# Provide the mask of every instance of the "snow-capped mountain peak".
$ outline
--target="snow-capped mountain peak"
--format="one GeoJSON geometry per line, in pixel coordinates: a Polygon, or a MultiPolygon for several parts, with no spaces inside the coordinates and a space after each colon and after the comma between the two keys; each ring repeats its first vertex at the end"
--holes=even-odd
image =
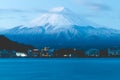
{"type": "Polygon", "coordinates": [[[27,26],[32,27],[41,26],[45,26],[47,24],[51,25],[49,26],[54,26],[55,28],[59,28],[67,26],[69,26],[69,27],[73,25],[84,26],[88,26],[90,24],[89,21],[85,20],[84,18],[79,16],[75,14],[70,10],[64,7],[58,7],[56,8],[51,9],[47,12],[42,14],[36,18],[29,22],[31,23],[28,24],[24,26],[27,26]]]}
{"type": "Polygon", "coordinates": [[[50,12],[61,12],[65,10],[65,7],[58,7],[51,9],[50,12]]]}
{"type": "Polygon", "coordinates": [[[70,14],[71,13],[72,15],[73,12],[67,8],[63,7],[57,7],[50,9],[49,12],[54,13],[60,14],[58,13],[65,14],[70,14]]]}

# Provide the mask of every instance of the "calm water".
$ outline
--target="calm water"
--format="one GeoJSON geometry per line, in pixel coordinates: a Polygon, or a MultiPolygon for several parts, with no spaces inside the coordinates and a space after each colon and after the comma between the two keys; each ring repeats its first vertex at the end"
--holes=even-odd
{"type": "Polygon", "coordinates": [[[0,59],[0,80],[120,80],[120,59],[0,59]]]}

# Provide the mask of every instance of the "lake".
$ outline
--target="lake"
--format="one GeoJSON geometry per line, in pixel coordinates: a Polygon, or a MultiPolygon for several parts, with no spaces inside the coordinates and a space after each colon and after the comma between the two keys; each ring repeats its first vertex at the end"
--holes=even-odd
{"type": "Polygon", "coordinates": [[[0,59],[0,80],[120,80],[120,59],[116,58],[115,59],[109,58],[103,59],[105,58],[94,58],[72,59],[41,59],[37,58],[37,59],[20,58],[16,59],[18,58],[14,59],[0,59]]]}

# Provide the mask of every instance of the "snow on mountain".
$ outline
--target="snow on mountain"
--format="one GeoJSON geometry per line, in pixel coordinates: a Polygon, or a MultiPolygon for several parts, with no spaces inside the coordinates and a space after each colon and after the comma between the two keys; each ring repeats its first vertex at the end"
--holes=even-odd
{"type": "Polygon", "coordinates": [[[66,10],[65,7],[56,7],[58,8],[54,8],[49,11],[52,12],[61,12],[68,13],[69,12],[67,8],[66,10]]]}
{"type": "Polygon", "coordinates": [[[80,26],[78,27],[83,26],[81,27],[94,26],[94,27],[98,26],[85,19],[81,16],[79,16],[74,13],[70,10],[66,8],[62,7],[56,7],[58,8],[54,8],[45,13],[42,14],[38,17],[34,19],[28,23],[24,25],[20,26],[19,25],[19,29],[21,29],[21,31],[16,32],[19,33],[25,30],[25,28],[26,28],[30,29],[30,33],[32,30],[32,33],[40,32],[39,33],[42,31],[46,31],[44,32],[50,34],[53,33],[57,33],[59,34],[61,32],[67,33],[67,31],[71,31],[69,32],[74,33],[73,35],[77,34],[77,31],[72,27],[75,26],[80,26]],[[39,29],[35,29],[37,28],[39,27],[39,29]]]}
{"type": "Polygon", "coordinates": [[[66,8],[62,7],[56,7],[58,8],[54,8],[50,10],[46,13],[45,13],[34,19],[29,23],[26,25],[25,26],[33,27],[38,26],[46,26],[44,25],[48,24],[52,26],[57,26],[54,28],[57,28],[67,26],[76,25],[83,26],[87,26],[91,24],[92,23],[88,23],[90,22],[86,20],[82,17],[79,17],[79,16],[73,13],[73,12],[66,8]]]}
{"type": "Polygon", "coordinates": [[[58,8],[54,8],[45,13],[44,13],[35,19],[25,25],[20,26],[4,31],[3,34],[4,34],[11,39],[22,43],[29,44],[33,45],[37,47],[42,47],[47,46],[54,47],[86,47],[90,46],[94,47],[107,46],[120,45],[120,31],[114,30],[113,29],[101,28],[87,20],[82,17],[75,14],[70,10],[66,8],[62,7],[56,7],[58,8]]]}

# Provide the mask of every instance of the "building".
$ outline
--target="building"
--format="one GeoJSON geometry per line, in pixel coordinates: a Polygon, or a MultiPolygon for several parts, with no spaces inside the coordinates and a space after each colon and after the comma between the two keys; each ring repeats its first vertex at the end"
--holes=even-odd
{"type": "Polygon", "coordinates": [[[84,50],[78,50],[74,48],[72,49],[59,49],[54,51],[53,55],[54,57],[65,58],[73,58],[84,57],[84,50]]]}
{"type": "Polygon", "coordinates": [[[27,57],[27,54],[23,52],[16,52],[16,56],[19,57],[27,57]]]}
{"type": "Polygon", "coordinates": [[[100,56],[100,52],[99,49],[90,49],[86,51],[85,54],[86,56],[91,57],[99,57],[100,56]]]}
{"type": "Polygon", "coordinates": [[[45,48],[41,49],[41,57],[50,57],[50,52],[49,54],[50,48],[48,47],[43,47],[45,48]]]}
{"type": "Polygon", "coordinates": [[[108,55],[111,56],[120,56],[120,49],[118,48],[109,48],[108,51],[108,55]]]}
{"type": "Polygon", "coordinates": [[[10,55],[6,49],[4,49],[0,51],[0,57],[5,58],[10,56],[10,55]]]}
{"type": "Polygon", "coordinates": [[[34,49],[30,52],[32,53],[32,57],[40,57],[41,55],[41,51],[38,49],[34,49]]]}
{"type": "Polygon", "coordinates": [[[108,49],[101,49],[100,52],[100,57],[108,57],[108,49]]]}
{"type": "Polygon", "coordinates": [[[53,52],[54,54],[55,49],[49,49],[48,53],[49,57],[53,57],[53,52]]]}
{"type": "Polygon", "coordinates": [[[59,50],[55,50],[53,54],[54,57],[62,58],[66,58],[70,56],[71,58],[71,51],[67,49],[57,49],[59,50]]]}

